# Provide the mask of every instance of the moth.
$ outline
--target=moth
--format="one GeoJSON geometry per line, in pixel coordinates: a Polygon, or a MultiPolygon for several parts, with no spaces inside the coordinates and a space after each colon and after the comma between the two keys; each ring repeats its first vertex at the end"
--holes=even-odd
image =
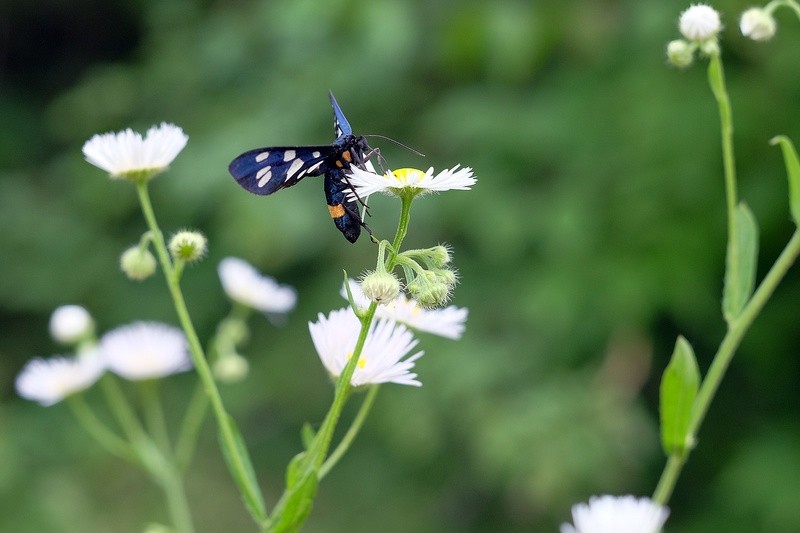
{"type": "Polygon", "coordinates": [[[324,176],[324,190],[329,212],[337,228],[349,242],[354,243],[359,238],[362,226],[369,231],[358,210],[358,197],[348,199],[348,193],[353,190],[345,173],[353,166],[366,170],[365,164],[376,150],[370,148],[365,137],[352,134],[352,129],[332,93],[329,94],[334,114],[334,128],[335,140],[330,145],[268,147],[249,150],[236,157],[229,165],[229,172],[244,189],[259,195],[269,195],[281,189],[293,186],[307,176],[324,176]]]}

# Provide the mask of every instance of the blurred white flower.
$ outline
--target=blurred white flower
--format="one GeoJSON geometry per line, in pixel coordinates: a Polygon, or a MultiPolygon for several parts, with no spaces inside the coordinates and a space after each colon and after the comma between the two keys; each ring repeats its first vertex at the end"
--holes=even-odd
{"type": "MultiPolygon", "coordinates": [[[[375,384],[389,382],[406,385],[421,386],[416,374],[411,372],[415,361],[425,353],[420,351],[405,359],[418,342],[407,328],[386,319],[379,319],[372,324],[350,383],[356,387],[368,384],[375,384]]],[[[362,324],[348,307],[330,313],[327,317],[322,314],[318,315],[318,322],[309,322],[309,328],[313,343],[324,366],[332,376],[338,377],[353,354],[362,324]]]]}
{"type": "Polygon", "coordinates": [[[148,178],[166,169],[186,145],[188,138],[180,127],[166,123],[149,128],[144,138],[130,129],[116,133],[97,134],[85,143],[82,151],[87,161],[109,173],[111,177],[120,178],[137,177],[148,178]]]}
{"type": "Polygon", "coordinates": [[[722,28],[720,17],[718,12],[708,5],[704,4],[693,4],[680,15],[679,26],[680,31],[684,37],[690,40],[696,40],[700,41],[715,38],[722,28]]]}
{"type": "Polygon", "coordinates": [[[377,192],[398,196],[403,189],[411,189],[417,194],[423,194],[429,192],[438,192],[450,190],[469,190],[477,181],[472,172],[471,168],[461,168],[457,165],[451,169],[442,171],[435,175],[432,167],[425,172],[417,169],[405,168],[380,174],[363,170],[355,166],[351,167],[349,177],[350,182],[355,189],[355,193],[349,192],[349,199],[354,200],[357,196],[363,198],[377,192]]]}
{"type": "Polygon", "coordinates": [[[87,389],[101,376],[104,370],[104,365],[96,350],[90,350],[77,357],[56,356],[48,359],[36,358],[28,362],[18,375],[15,381],[16,390],[21,397],[38,402],[45,407],[54,404],[72,394],[87,389]]]}
{"type": "Polygon", "coordinates": [[[572,511],[574,526],[569,524],[562,524],[560,529],[561,533],[658,533],[664,525],[669,513],[667,508],[657,504],[645,497],[639,498],[630,495],[617,497],[608,495],[597,497],[592,497],[588,504],[582,503],[573,506],[572,511]]]}
{"type": "Polygon", "coordinates": [[[49,328],[51,335],[55,340],[64,344],[74,344],[83,339],[92,333],[94,326],[92,318],[87,310],[81,306],[77,305],[63,305],[54,310],[50,318],[49,324],[49,328]]]}
{"type": "Polygon", "coordinates": [[[138,322],[128,325],[119,327],[103,335],[99,344],[99,350],[108,369],[129,380],[139,380],[157,378],[188,370],[192,367],[192,362],[187,350],[187,342],[182,330],[166,324],[151,322],[138,322]]]}
{"type": "Polygon", "coordinates": [[[261,275],[257,270],[244,260],[232,257],[224,258],[219,264],[218,272],[224,291],[230,299],[249,307],[267,313],[285,313],[290,311],[295,307],[297,298],[295,290],[289,286],[280,284],[271,277],[261,275]]]}
{"type": "MultiPolygon", "coordinates": [[[[377,318],[386,318],[405,325],[414,330],[429,333],[456,340],[460,339],[465,329],[465,323],[468,316],[468,309],[451,306],[441,309],[424,309],[415,301],[401,292],[391,303],[384,305],[379,305],[376,311],[377,318]]],[[[366,308],[370,303],[357,281],[350,279],[349,286],[355,302],[359,307],[366,308]]],[[[346,289],[343,285],[341,296],[347,299],[346,289]]]]}

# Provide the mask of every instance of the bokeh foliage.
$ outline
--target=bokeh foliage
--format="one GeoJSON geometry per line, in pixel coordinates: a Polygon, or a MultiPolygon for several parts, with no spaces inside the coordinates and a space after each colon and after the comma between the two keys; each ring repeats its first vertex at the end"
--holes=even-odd
{"type": "MultiPolygon", "coordinates": [[[[139,318],[175,322],[162,279],[132,284],[117,271],[117,257],[144,230],[132,188],[109,180],[82,160],[79,146],[94,133],[173,121],[189,133],[190,143],[169,172],[152,183],[153,200],[163,228],[197,227],[211,238],[210,257],[184,275],[187,299],[204,338],[228,309],[214,271],[221,257],[237,254],[299,290],[300,306],[281,328],[259,319],[248,351],[253,371],[246,382],[223,391],[245,435],[268,499],[280,493],[282,467],[298,448],[301,422],[318,423],[332,392],[308,336],[306,321],[343,304],[338,295],[342,268],[355,275],[375,260],[367,239],[350,247],[329,222],[319,182],[310,181],[266,199],[245,194],[225,172],[230,158],[253,146],[326,143],[332,136],[327,90],[333,90],[357,133],[385,134],[427,153],[426,159],[375,138],[390,166],[473,166],[480,181],[471,193],[447,193],[415,203],[408,246],[451,242],[461,277],[454,303],[471,309],[467,333],[461,342],[423,338],[422,390],[386,386],[359,441],[322,487],[306,531],[551,531],[568,517],[570,504],[600,493],[651,493],[663,465],[656,428],[658,381],[679,332],[692,342],[704,371],[724,330],[720,309],[725,230],[718,120],[702,64],[683,72],[666,66],[663,51],[687,2],[622,0],[549,2],[349,1],[238,2],[53,0],[41,3],[8,0],[0,8],[0,280],[0,531],[139,531],[148,520],[165,520],[159,496],[138,471],[102,453],[76,425],[64,405],[43,409],[14,396],[13,378],[26,359],[59,351],[46,336],[48,314],[61,303],[81,303],[93,313],[102,331],[139,318]]],[[[796,531],[800,526],[800,427],[797,420],[800,277],[793,271],[748,335],[717,398],[673,500],[669,531],[796,531]]],[[[763,45],[739,37],[735,17],[751,2],[715,1],[727,24],[722,43],[734,113],[741,196],[753,209],[761,230],[761,276],[791,234],[781,155],[767,140],[780,133],[800,143],[800,22],[781,12],[777,38],[763,45]]],[[[200,531],[250,530],[248,521],[221,460],[209,423],[187,484],[200,531]]],[[[397,205],[375,197],[371,225],[381,237],[392,229],[397,205]]],[[[170,379],[164,393],[177,416],[194,383],[191,375],[170,379]]]]}

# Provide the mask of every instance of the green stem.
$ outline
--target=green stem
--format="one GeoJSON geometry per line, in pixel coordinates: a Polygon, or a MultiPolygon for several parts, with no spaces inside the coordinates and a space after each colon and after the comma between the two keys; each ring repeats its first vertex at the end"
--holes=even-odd
{"type": "Polygon", "coordinates": [[[158,384],[156,380],[150,379],[139,383],[144,418],[146,426],[150,434],[156,443],[165,454],[171,454],[171,446],[167,428],[167,425],[158,391],[158,384]]]}
{"type": "MultiPolygon", "coordinates": [[[[228,414],[226,411],[190,316],[161,231],[157,223],[150,200],[146,181],[137,184],[137,191],[144,216],[153,237],[153,243],[169,289],[179,321],[186,335],[190,351],[196,371],[212,407],[220,432],[220,436],[227,453],[229,467],[234,478],[242,490],[245,501],[252,502],[263,509],[263,500],[259,489],[251,481],[247,467],[250,463],[246,450],[238,442],[228,414]]],[[[265,516],[254,516],[257,522],[263,520],[265,516]]]]}
{"type": "Polygon", "coordinates": [[[108,373],[100,381],[100,385],[110,409],[130,442],[136,447],[140,443],[149,439],[140,422],[125,396],[122,392],[116,379],[108,373]]]}
{"type": "Polygon", "coordinates": [[[373,405],[379,389],[379,385],[372,385],[369,389],[356,416],[353,421],[350,427],[338,445],[319,469],[318,476],[320,480],[325,477],[330,470],[335,466],[348,449],[358,434],[363,424],[373,405]]]}
{"type": "Polygon", "coordinates": [[[737,202],[737,194],[736,175],[733,142],[733,129],[732,110],[729,97],[727,92],[722,61],[719,53],[711,54],[708,71],[709,83],[718,104],[721,128],[721,140],[723,156],[723,161],[729,236],[728,237],[729,244],[737,241],[734,237],[735,231],[734,219],[737,202]]]}
{"type": "Polygon", "coordinates": [[[764,9],[769,13],[772,13],[777,7],[781,6],[785,6],[793,10],[800,19],[800,4],[799,4],[793,0],[775,0],[767,4],[764,9]]]}
{"type": "Polygon", "coordinates": [[[176,531],[180,533],[193,533],[194,529],[182,478],[175,465],[170,465],[162,474],[160,482],[164,494],[171,519],[176,531]]]}
{"type": "Polygon", "coordinates": [[[76,418],[82,426],[98,443],[110,453],[123,459],[133,462],[138,462],[138,457],[135,451],[128,442],[118,436],[95,416],[82,394],[76,394],[68,397],[68,403],[72,411],[76,418]]]}
{"type": "MultiPolygon", "coordinates": [[[[800,254],[800,229],[796,229],[786,246],[738,317],[732,322],[715,355],[696,397],[687,431],[687,442],[695,443],[698,432],[729,365],[742,339],[794,262],[800,254]]],[[[670,456],[654,495],[654,499],[657,503],[666,504],[671,494],[681,470],[689,454],[689,449],[682,458],[670,456]]]]}
{"type": "Polygon", "coordinates": [[[208,398],[201,383],[198,383],[195,387],[180,428],[176,442],[175,449],[175,460],[180,470],[184,472],[191,462],[196,448],[197,438],[205,418],[209,403],[208,398]]]}

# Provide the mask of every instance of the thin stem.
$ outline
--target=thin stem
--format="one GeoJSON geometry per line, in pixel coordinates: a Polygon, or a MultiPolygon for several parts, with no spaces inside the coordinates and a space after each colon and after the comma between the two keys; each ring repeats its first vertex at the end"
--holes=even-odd
{"type": "Polygon", "coordinates": [[[348,449],[358,434],[363,424],[373,405],[379,389],[379,385],[372,385],[369,389],[356,416],[352,422],[350,427],[338,445],[319,469],[318,476],[320,480],[325,477],[330,470],[335,466],[348,449]]]}
{"type": "Polygon", "coordinates": [[[737,203],[737,191],[735,161],[733,143],[733,127],[732,110],[729,97],[727,92],[722,61],[719,53],[711,54],[708,73],[710,86],[718,104],[721,128],[721,140],[723,156],[724,178],[725,183],[728,229],[728,243],[736,242],[735,235],[735,210],[737,203]]]}
{"type": "Polygon", "coordinates": [[[772,13],[776,8],[782,5],[787,7],[793,10],[800,19],[800,4],[799,4],[793,0],[775,0],[767,4],[764,9],[769,13],[772,13]]]}
{"type": "MultiPolygon", "coordinates": [[[[230,470],[243,492],[242,497],[262,510],[264,506],[260,491],[251,481],[247,466],[251,463],[244,447],[239,445],[228,415],[226,411],[190,316],[164,241],[163,235],[157,223],[150,200],[146,181],[137,184],[137,191],[144,216],[153,237],[153,243],[169,289],[179,321],[186,335],[190,351],[196,371],[211,404],[220,432],[220,437],[226,450],[230,470]]],[[[265,516],[253,516],[257,521],[261,521],[265,516]]],[[[252,505],[247,505],[249,511],[252,505]]]]}
{"type": "Polygon", "coordinates": [[[149,440],[140,422],[125,396],[121,390],[118,383],[113,376],[106,374],[100,381],[100,385],[110,409],[130,442],[135,446],[144,441],[149,440]]]}
{"type": "Polygon", "coordinates": [[[145,422],[149,433],[153,438],[156,443],[165,454],[171,454],[171,446],[167,428],[167,425],[158,391],[158,382],[152,380],[145,380],[139,383],[140,393],[142,401],[142,406],[145,422]]]}
{"type": "Polygon", "coordinates": [[[209,403],[208,398],[201,383],[199,381],[195,387],[181,425],[175,447],[175,460],[180,470],[184,471],[191,462],[196,448],[197,441],[197,437],[205,419],[209,403]]]}
{"type": "MultiPolygon", "coordinates": [[[[786,246],[738,317],[732,322],[715,355],[696,397],[687,431],[687,441],[693,443],[728,367],[742,339],[794,262],[800,254],[800,229],[796,229],[786,246]]],[[[689,449],[682,458],[671,456],[668,460],[654,495],[654,500],[659,503],[666,504],[673,490],[683,466],[688,458],[689,449]]]]}
{"type": "Polygon", "coordinates": [[[180,533],[194,533],[194,528],[182,478],[179,472],[172,465],[163,471],[160,484],[164,492],[167,505],[170,515],[172,523],[175,527],[176,531],[180,533]]]}
{"type": "Polygon", "coordinates": [[[116,434],[98,419],[92,411],[82,394],[76,394],[68,397],[68,403],[75,417],[88,433],[104,448],[110,453],[123,459],[133,462],[138,462],[138,457],[132,446],[127,442],[116,434]]]}

